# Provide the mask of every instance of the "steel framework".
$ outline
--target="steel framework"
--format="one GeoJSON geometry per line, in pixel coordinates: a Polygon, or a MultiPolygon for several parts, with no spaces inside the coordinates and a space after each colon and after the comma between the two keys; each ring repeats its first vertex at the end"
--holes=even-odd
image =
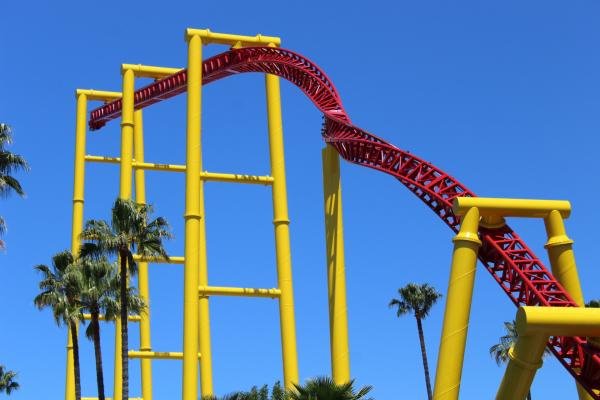
{"type": "MultiPolygon", "coordinates": [[[[278,77],[288,80],[305,93],[324,115],[323,140],[347,161],[388,174],[397,179],[424,203],[453,231],[458,234],[462,219],[453,210],[453,201],[458,198],[476,196],[466,186],[431,163],[417,157],[354,125],[345,111],[338,92],[323,71],[308,59],[294,52],[278,47],[279,39],[259,35],[254,37],[217,34],[208,31],[188,29],[186,35],[189,47],[188,68],[160,77],[154,83],[118,98],[105,98],[107,103],[90,112],[89,125],[90,130],[99,130],[108,122],[182,93],[188,93],[188,158],[186,166],[168,166],[146,163],[141,160],[130,161],[130,168],[186,171],[188,196],[201,171],[198,167],[201,160],[189,152],[190,142],[199,146],[200,130],[200,86],[235,74],[255,72],[266,74],[267,92],[275,93],[269,101],[269,126],[271,133],[279,138],[281,130],[278,77]],[[231,50],[202,61],[201,45],[210,43],[230,44],[231,50]]],[[[565,290],[563,281],[559,282],[525,243],[506,223],[481,225],[475,230],[482,246],[475,255],[515,306],[576,307],[580,304],[565,290]]],[[[547,345],[564,367],[589,394],[593,399],[600,399],[600,351],[583,337],[551,336],[547,345]]],[[[184,400],[195,400],[196,360],[196,344],[184,340],[184,400]]],[[[295,336],[293,323],[286,332],[282,321],[282,341],[293,340],[293,361],[289,361],[285,380],[286,384],[297,379],[295,355],[295,336]]],[[[197,249],[188,249],[187,240],[196,237],[197,226],[189,227],[186,221],[186,272],[198,267],[190,263],[189,257],[196,257],[197,249]]],[[[280,281],[280,288],[251,292],[263,296],[282,296],[277,290],[291,290],[291,276],[288,289],[280,281]]],[[[198,285],[186,274],[186,300],[193,291],[198,296],[198,285]]],[[[283,161],[283,145],[275,144],[281,148],[272,153],[272,166],[283,161]],[[273,163],[273,157],[281,159],[273,163]]],[[[254,178],[266,180],[274,179],[273,186],[278,182],[283,182],[283,197],[285,197],[285,181],[272,170],[272,177],[254,178]]],[[[275,210],[275,230],[288,224],[287,217],[280,217],[275,210]]],[[[200,295],[225,294],[226,290],[201,288],[200,295]]],[[[93,161],[120,162],[123,166],[123,160],[98,157],[93,161]]],[[[200,214],[196,208],[188,215],[200,222],[200,214]]],[[[349,369],[338,368],[339,377],[349,375],[349,369]]],[[[191,317],[183,332],[190,328],[198,320],[191,317]]],[[[228,294],[248,294],[240,289],[230,289],[228,294]]],[[[348,363],[348,357],[340,357],[342,363],[348,363]]],[[[345,295],[339,301],[345,308],[345,295]]],[[[207,378],[202,375],[203,387],[207,378]]],[[[285,306],[293,308],[293,301],[285,306]]],[[[288,353],[292,352],[290,343],[288,353]]]]}

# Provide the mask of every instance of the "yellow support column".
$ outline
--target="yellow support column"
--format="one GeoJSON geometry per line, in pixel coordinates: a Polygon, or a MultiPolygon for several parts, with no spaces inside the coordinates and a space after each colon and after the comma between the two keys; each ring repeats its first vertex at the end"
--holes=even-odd
{"type": "MultiPolygon", "coordinates": [[[[134,134],[134,92],[135,74],[132,69],[125,69],[122,71],[123,77],[122,104],[121,137],[120,178],[120,184],[119,197],[122,199],[131,199],[132,185],[133,138],[134,134]]],[[[122,400],[124,393],[122,392],[124,374],[123,376],[122,361],[123,345],[121,335],[121,321],[118,317],[115,321],[115,340],[114,377],[113,400],[122,400]]]]}
{"type": "Polygon", "coordinates": [[[335,149],[328,145],[322,150],[326,242],[326,254],[328,285],[329,315],[330,327],[330,342],[332,377],[337,384],[343,384],[351,381],[347,313],[346,288],[344,248],[342,204],[339,156],[335,149]]]}
{"type": "Polygon", "coordinates": [[[525,400],[537,371],[542,366],[542,356],[548,340],[548,335],[519,336],[515,346],[509,350],[509,356],[510,360],[500,385],[496,398],[498,400],[525,400]]]}
{"type": "MultiPolygon", "coordinates": [[[[148,268],[148,263],[144,261],[138,261],[138,280],[139,294],[148,306],[145,313],[142,313],[140,317],[140,352],[151,352],[150,319],[149,273],[148,268]]],[[[144,163],[143,117],[142,111],[138,110],[134,112],[134,156],[137,163],[144,163]]],[[[141,358],[140,362],[141,368],[142,396],[143,400],[152,400],[152,360],[148,358],[141,358]]],[[[136,203],[146,205],[145,177],[145,171],[139,168],[135,170],[135,195],[136,203]]]]}
{"type": "Polygon", "coordinates": [[[563,218],[559,211],[552,210],[544,220],[548,237],[545,247],[547,249],[553,274],[573,299],[580,307],[584,307],[584,300],[580,283],[573,250],[573,241],[566,234],[563,218]]]}
{"type": "Polygon", "coordinates": [[[433,399],[438,400],[454,400],[458,399],[466,343],[478,252],[481,242],[478,237],[479,211],[476,207],[471,207],[462,218],[460,230],[453,240],[454,248],[441,338],[437,366],[433,399]]]}
{"type": "MultiPolygon", "coordinates": [[[[79,237],[82,230],[83,224],[84,191],[85,163],[86,135],[87,105],[87,95],[83,92],[77,91],[76,96],[76,124],[74,166],[74,182],[72,212],[72,228],[71,251],[74,256],[79,253],[80,241],[79,237]]],[[[67,362],[66,369],[65,400],[75,400],[74,370],[73,344],[70,331],[67,332],[67,362]]]]}
{"type": "Polygon", "coordinates": [[[202,39],[197,35],[190,35],[188,30],[185,37],[188,44],[187,118],[186,147],[186,178],[185,221],[184,311],[183,354],[183,377],[182,400],[198,400],[198,365],[197,356],[199,344],[198,331],[198,304],[199,242],[200,221],[201,219],[199,198],[200,184],[199,176],[201,171],[200,141],[201,125],[201,96],[202,74],[202,39]]]}
{"type": "Polygon", "coordinates": [[[267,99],[267,106],[270,152],[271,174],[274,180],[272,190],[275,238],[276,246],[276,258],[279,288],[281,292],[279,304],[284,378],[284,387],[293,388],[292,383],[298,383],[298,369],[293,291],[289,231],[289,219],[288,215],[284,155],[279,77],[267,73],[265,79],[267,99]]]}
{"type": "MultiPolygon", "coordinates": [[[[584,306],[584,299],[577,270],[575,258],[573,250],[573,241],[566,234],[563,217],[559,211],[553,209],[544,219],[548,240],[545,245],[548,252],[552,273],[577,304],[580,308],[584,306]]],[[[580,400],[592,400],[592,397],[577,383],[578,396],[580,400]]]]}
{"type": "MultiPolygon", "coordinates": [[[[541,366],[544,348],[546,347],[549,336],[600,336],[600,310],[595,308],[563,307],[539,307],[525,306],[518,309],[516,317],[516,327],[518,339],[516,344],[509,354],[510,359],[496,397],[497,400],[521,400],[525,398],[533,380],[537,369],[541,366]]],[[[583,393],[590,398],[593,398],[582,388],[580,394],[583,393]]]]}
{"type": "MultiPolygon", "coordinates": [[[[200,359],[200,370],[201,396],[211,396],[213,392],[212,365],[211,337],[210,326],[209,296],[196,292],[199,297],[198,303],[199,311],[199,351],[202,356],[200,359]]],[[[199,185],[199,210],[201,217],[199,221],[199,269],[198,282],[199,286],[208,286],[207,246],[206,239],[206,232],[204,198],[204,180],[200,180],[199,185]]],[[[200,146],[200,161],[202,166],[202,155],[200,146]]]]}

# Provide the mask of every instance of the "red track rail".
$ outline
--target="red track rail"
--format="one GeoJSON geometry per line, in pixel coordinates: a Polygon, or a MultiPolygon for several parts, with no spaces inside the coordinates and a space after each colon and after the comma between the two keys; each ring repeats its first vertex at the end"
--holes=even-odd
{"type": "MultiPolygon", "coordinates": [[[[275,74],[291,82],[300,88],[324,114],[324,125],[322,133],[325,141],[335,147],[341,156],[350,162],[384,172],[396,178],[429,207],[454,231],[458,231],[460,222],[452,210],[452,202],[455,197],[476,195],[458,181],[433,165],[353,125],[346,113],[334,85],[320,69],[305,57],[285,49],[265,47],[249,47],[226,52],[203,61],[203,85],[234,74],[249,72],[257,72],[275,74]]],[[[479,253],[479,259],[515,305],[568,307],[577,306],[563,288],[518,235],[508,225],[498,229],[481,229],[480,234],[483,244],[479,253]]],[[[560,362],[594,398],[600,400],[600,351],[587,344],[586,337],[552,337],[548,345],[560,362]]],[[[187,71],[183,70],[135,92],[135,108],[140,109],[186,91],[187,71]]],[[[110,120],[118,118],[121,112],[121,100],[116,100],[92,111],[89,124],[92,130],[99,129],[110,120]]]]}

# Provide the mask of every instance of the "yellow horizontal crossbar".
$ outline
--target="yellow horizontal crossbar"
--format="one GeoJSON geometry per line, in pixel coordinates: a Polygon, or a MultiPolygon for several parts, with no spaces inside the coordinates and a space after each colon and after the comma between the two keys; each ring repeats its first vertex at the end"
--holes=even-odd
{"type": "MultiPolygon", "coordinates": [[[[147,359],[183,359],[183,352],[166,352],[144,351],[135,351],[131,350],[127,353],[129,358],[147,359]]],[[[202,354],[198,353],[198,358],[200,358],[202,354]]]]}
{"type": "Polygon", "coordinates": [[[136,77],[145,77],[149,78],[160,79],[164,77],[172,75],[182,70],[182,68],[161,67],[157,66],[151,66],[139,64],[122,64],[121,68],[122,72],[129,70],[133,70],[136,77]]]}
{"type": "Polygon", "coordinates": [[[92,155],[85,155],[84,160],[89,162],[104,163],[109,163],[116,164],[120,163],[120,158],[118,157],[97,156],[92,155]]]}
{"type": "Polygon", "coordinates": [[[108,102],[113,100],[120,99],[122,96],[121,92],[103,91],[94,90],[88,89],[76,89],[76,96],[82,95],[82,94],[86,95],[88,100],[95,100],[108,102]]]}
{"type": "MultiPolygon", "coordinates": [[[[129,315],[128,317],[128,321],[133,322],[137,322],[141,321],[141,317],[138,315],[129,315]]],[[[91,314],[83,314],[84,320],[91,320],[91,314]]],[[[104,315],[99,315],[99,320],[103,321],[107,320],[106,319],[104,315]]]]}
{"type": "Polygon", "coordinates": [[[519,336],[535,335],[556,336],[592,336],[596,337],[600,336],[600,309],[596,308],[572,307],[541,307],[523,306],[518,309],[516,320],[516,326],[519,336]]]}
{"type": "Polygon", "coordinates": [[[563,218],[568,218],[570,214],[571,208],[570,202],[565,200],[545,200],[523,199],[490,198],[472,197],[456,197],[453,203],[453,210],[456,215],[464,215],[469,209],[474,207],[478,208],[481,216],[504,217],[523,217],[544,218],[553,210],[559,211],[563,218]]]}
{"type": "Polygon", "coordinates": [[[236,47],[266,45],[274,45],[278,46],[282,43],[280,37],[267,36],[259,34],[252,36],[238,35],[212,32],[207,29],[200,29],[186,28],[186,40],[194,36],[200,36],[203,44],[217,44],[230,45],[236,47]]]}
{"type": "Polygon", "coordinates": [[[245,174],[214,173],[206,172],[202,172],[200,175],[203,181],[239,183],[254,184],[272,185],[274,178],[270,176],[249,175],[245,174]]]}
{"type": "MultiPolygon", "coordinates": [[[[100,398],[96,397],[81,397],[81,400],[97,400],[100,398]]],[[[140,398],[134,397],[129,397],[129,400],[143,400],[143,398],[139,397],[140,398]]],[[[112,398],[110,397],[105,397],[105,400],[112,400],[112,398]]]]}
{"type": "Polygon", "coordinates": [[[263,288],[248,288],[228,287],[206,286],[199,286],[199,295],[207,295],[209,296],[214,295],[229,296],[252,297],[261,297],[276,298],[280,297],[281,293],[280,289],[274,288],[267,289],[263,288]]]}
{"type": "Polygon", "coordinates": [[[156,257],[146,258],[148,257],[142,257],[136,254],[133,257],[135,261],[139,261],[146,262],[161,264],[184,264],[185,260],[183,256],[171,256],[167,259],[156,257]]]}
{"type": "MultiPolygon", "coordinates": [[[[251,184],[272,185],[274,180],[272,176],[264,175],[235,174],[227,173],[214,173],[205,171],[200,173],[200,179],[209,182],[218,182],[241,183],[251,184]]],[[[185,165],[142,162],[133,161],[132,164],[133,168],[148,170],[179,172],[185,172],[186,168],[185,165]]],[[[119,157],[113,157],[86,155],[84,160],[91,162],[117,164],[121,162],[119,157]]]]}

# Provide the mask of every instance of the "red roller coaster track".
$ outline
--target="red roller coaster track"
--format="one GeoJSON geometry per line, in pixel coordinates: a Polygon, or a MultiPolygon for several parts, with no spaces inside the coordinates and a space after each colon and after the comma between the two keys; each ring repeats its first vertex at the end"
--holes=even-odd
{"type": "MultiPolygon", "coordinates": [[[[397,179],[436,213],[456,233],[461,223],[452,210],[452,202],[455,197],[475,195],[461,183],[430,163],[420,159],[353,125],[346,113],[334,85],[316,65],[303,56],[285,49],[266,47],[250,47],[231,50],[203,61],[203,85],[234,74],[249,72],[271,73],[286,79],[301,89],[324,114],[325,120],[322,134],[326,142],[335,147],[341,156],[347,161],[387,173],[397,179]]],[[[480,229],[480,235],[483,243],[478,258],[515,305],[570,307],[576,305],[569,295],[518,235],[507,225],[496,229],[480,229]]],[[[585,337],[552,337],[548,345],[552,352],[575,379],[596,399],[600,399],[600,351],[588,344],[585,337]]],[[[187,70],[181,71],[135,91],[135,108],[140,109],[174,96],[186,91],[187,70]]],[[[121,100],[116,100],[92,111],[89,124],[92,130],[100,129],[110,120],[118,118],[121,114],[121,100]]]]}

